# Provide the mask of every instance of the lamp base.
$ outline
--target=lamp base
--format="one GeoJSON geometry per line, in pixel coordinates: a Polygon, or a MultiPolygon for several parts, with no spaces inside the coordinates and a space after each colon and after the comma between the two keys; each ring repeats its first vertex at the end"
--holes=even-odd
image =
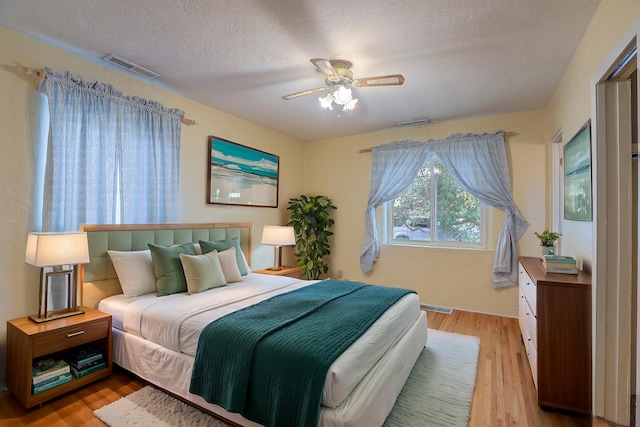
{"type": "Polygon", "coordinates": [[[273,271],[278,271],[282,270],[282,267],[278,266],[274,267],[270,267],[266,269],[268,270],[273,271]]]}
{"type": "Polygon", "coordinates": [[[29,318],[33,321],[37,323],[41,323],[63,318],[86,313],[82,310],[77,310],[75,311],[68,311],[60,313],[53,313],[49,314],[45,317],[40,317],[36,314],[29,315],[29,318]]]}

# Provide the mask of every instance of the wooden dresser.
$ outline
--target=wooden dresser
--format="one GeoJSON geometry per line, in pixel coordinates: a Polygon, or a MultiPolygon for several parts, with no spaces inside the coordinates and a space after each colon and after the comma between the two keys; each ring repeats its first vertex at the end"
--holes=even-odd
{"type": "Polygon", "coordinates": [[[591,277],[582,272],[577,275],[545,273],[541,260],[533,257],[519,257],[519,323],[529,362],[538,394],[538,404],[543,407],[557,408],[591,415],[592,401],[591,358],[591,277]]]}

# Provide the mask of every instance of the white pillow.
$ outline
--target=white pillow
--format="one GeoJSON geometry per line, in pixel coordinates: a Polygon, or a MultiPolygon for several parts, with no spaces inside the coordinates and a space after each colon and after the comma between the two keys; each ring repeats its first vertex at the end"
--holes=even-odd
{"type": "Polygon", "coordinates": [[[235,247],[230,247],[230,248],[220,252],[218,252],[218,257],[225,279],[227,283],[239,282],[243,280],[236,260],[236,251],[235,247]]]}
{"type": "Polygon", "coordinates": [[[189,294],[199,293],[208,289],[227,285],[216,250],[203,255],[191,255],[180,253],[179,255],[183,268],[187,285],[187,289],[189,294]]]}
{"type": "Polygon", "coordinates": [[[150,250],[134,251],[123,251],[107,250],[111,259],[118,277],[124,295],[128,297],[143,295],[150,293],[156,292],[156,280],[150,250]]]}

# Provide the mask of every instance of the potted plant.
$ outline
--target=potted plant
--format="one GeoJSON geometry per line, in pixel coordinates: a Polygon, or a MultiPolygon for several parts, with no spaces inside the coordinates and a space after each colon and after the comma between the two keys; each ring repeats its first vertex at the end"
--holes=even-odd
{"type": "Polygon", "coordinates": [[[533,232],[538,237],[540,241],[541,251],[541,259],[545,255],[555,255],[555,242],[560,236],[558,233],[547,230],[545,230],[541,233],[533,232]]]}
{"type": "Polygon", "coordinates": [[[290,218],[286,225],[293,226],[296,238],[296,250],[295,254],[298,258],[298,264],[301,268],[301,274],[311,280],[319,279],[320,275],[328,272],[328,266],[324,261],[324,257],[330,254],[330,247],[328,237],[334,234],[329,230],[335,222],[330,216],[330,209],[337,209],[329,198],[325,196],[302,196],[290,199],[289,204],[290,218]]]}

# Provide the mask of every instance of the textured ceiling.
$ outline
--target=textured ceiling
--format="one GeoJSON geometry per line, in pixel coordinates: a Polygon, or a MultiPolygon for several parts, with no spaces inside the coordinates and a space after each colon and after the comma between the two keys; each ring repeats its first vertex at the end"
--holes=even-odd
{"type": "Polygon", "coordinates": [[[433,123],[546,107],[600,1],[596,0],[203,0],[0,0],[0,24],[107,67],[114,67],[101,59],[111,53],[161,74],[157,80],[142,79],[208,105],[304,141],[370,132],[393,127],[395,123],[427,118],[433,123]],[[401,73],[406,79],[403,86],[354,88],[354,96],[359,99],[360,109],[350,113],[320,109],[317,94],[284,101],[281,95],[324,86],[324,76],[308,61],[314,57],[350,60],[354,78],[401,73]]]}

